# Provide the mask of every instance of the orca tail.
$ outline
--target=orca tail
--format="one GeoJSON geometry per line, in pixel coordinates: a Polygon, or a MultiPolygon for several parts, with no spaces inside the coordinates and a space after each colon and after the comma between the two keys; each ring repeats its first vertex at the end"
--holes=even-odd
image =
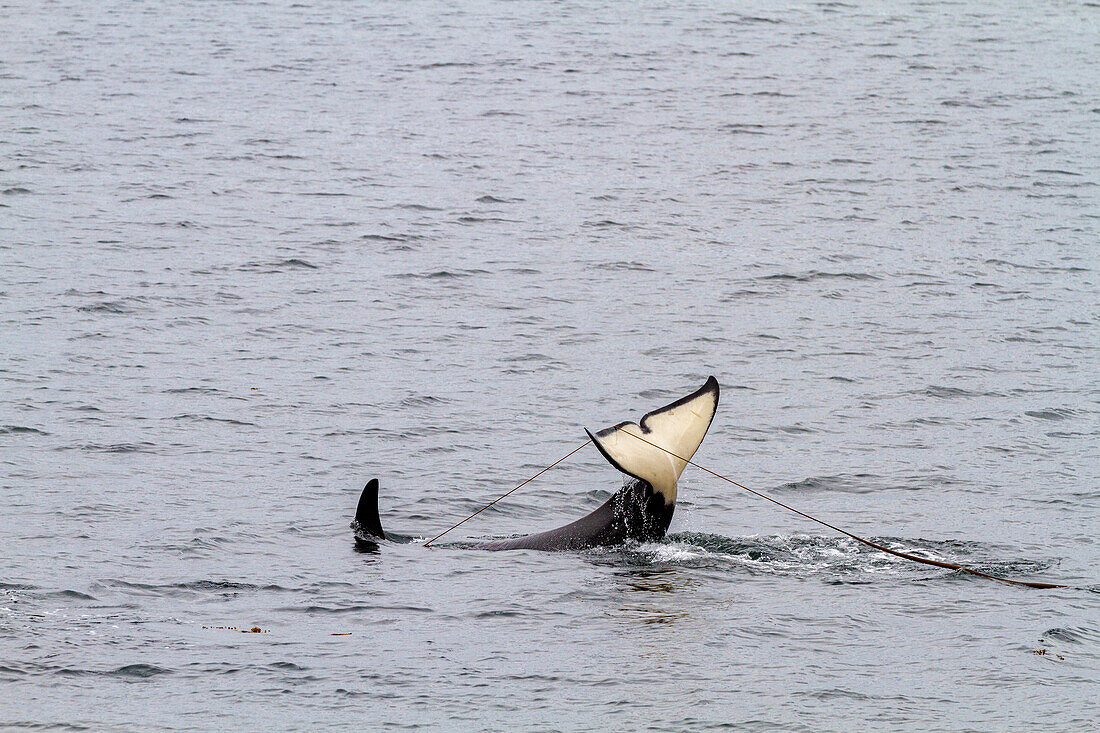
{"type": "Polygon", "coordinates": [[[352,525],[356,530],[356,536],[364,535],[380,539],[387,539],[381,525],[378,510],[378,499],[379,483],[377,479],[371,479],[366,485],[360,497],[355,514],[355,520],[352,525]]]}
{"type": "Polygon", "coordinates": [[[712,375],[701,388],[687,396],[647,414],[637,424],[625,422],[597,432],[587,431],[589,436],[606,459],[620,471],[646,482],[671,505],[675,503],[678,480],[687,463],[699,447],[714,417],[718,405],[720,389],[717,380],[712,375]]]}

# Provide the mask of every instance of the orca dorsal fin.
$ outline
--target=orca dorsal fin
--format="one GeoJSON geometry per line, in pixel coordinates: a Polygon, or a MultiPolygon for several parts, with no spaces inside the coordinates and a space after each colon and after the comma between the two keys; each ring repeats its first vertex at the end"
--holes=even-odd
{"type": "Polygon", "coordinates": [[[371,479],[365,486],[358,503],[355,515],[355,520],[362,531],[370,535],[385,540],[385,534],[382,528],[378,512],[378,499],[379,483],[377,479],[371,479]]]}
{"type": "Polygon", "coordinates": [[[685,459],[690,459],[699,447],[713,419],[719,400],[719,384],[712,375],[698,391],[647,414],[637,424],[625,422],[597,432],[586,431],[606,459],[620,471],[649,483],[656,492],[662,494],[668,506],[675,502],[677,482],[686,465],[685,461],[675,458],[661,449],[640,440],[638,436],[685,459]]]}

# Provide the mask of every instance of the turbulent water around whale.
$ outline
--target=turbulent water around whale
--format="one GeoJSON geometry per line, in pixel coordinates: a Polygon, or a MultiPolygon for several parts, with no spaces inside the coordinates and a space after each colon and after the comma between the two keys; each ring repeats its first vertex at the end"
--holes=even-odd
{"type": "Polygon", "coordinates": [[[1100,428],[1097,307],[1100,218],[1100,72],[1094,3],[658,3],[639,8],[610,3],[14,2],[0,8],[0,544],[0,728],[35,730],[677,730],[1093,730],[1100,687],[1100,428]],[[1069,583],[1056,591],[1017,588],[882,556],[688,467],[680,478],[673,521],[663,540],[568,552],[486,552],[471,545],[554,528],[592,511],[622,486],[622,477],[591,445],[429,548],[428,539],[582,443],[586,432],[632,419],[695,389],[711,373],[722,383],[722,404],[694,461],[890,548],[963,563],[1000,576],[1069,583]],[[405,535],[358,553],[348,527],[364,482],[380,477],[383,525],[405,535]]]}

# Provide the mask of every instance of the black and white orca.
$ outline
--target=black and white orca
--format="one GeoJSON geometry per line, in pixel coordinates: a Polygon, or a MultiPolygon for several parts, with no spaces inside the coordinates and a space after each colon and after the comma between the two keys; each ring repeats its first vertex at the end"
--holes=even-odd
{"type": "MultiPolygon", "coordinates": [[[[629,477],[623,487],[605,503],[586,516],[562,527],[526,536],[477,544],[476,548],[491,550],[573,550],[621,544],[628,541],[649,542],[663,538],[672,519],[677,495],[677,482],[686,465],[700,445],[715,415],[720,393],[718,381],[712,375],[700,389],[672,403],[646,414],[638,423],[624,422],[594,433],[586,431],[602,455],[614,466],[629,477]]],[[[376,547],[379,540],[387,539],[378,515],[377,497],[379,486],[377,479],[372,479],[363,490],[352,525],[358,546],[365,550],[376,547]]]]}

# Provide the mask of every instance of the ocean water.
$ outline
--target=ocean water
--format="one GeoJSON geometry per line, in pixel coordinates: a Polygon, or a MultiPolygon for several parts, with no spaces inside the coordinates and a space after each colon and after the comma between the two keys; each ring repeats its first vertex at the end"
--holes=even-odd
{"type": "Polygon", "coordinates": [[[254,730],[1095,731],[1100,680],[1100,8],[1089,2],[654,3],[8,2],[0,7],[0,520],[0,728],[38,730],[254,730]],[[620,486],[621,477],[590,447],[426,549],[428,539],[583,442],[584,431],[630,419],[695,389],[714,373],[723,399],[697,462],[863,536],[1009,577],[1069,584],[1055,591],[1014,587],[882,556],[689,467],[666,541],[574,553],[478,552],[462,542],[557,527],[590,511],[620,486]],[[356,553],[348,524],[364,482],[379,477],[383,526],[416,540],[356,553]]]}

